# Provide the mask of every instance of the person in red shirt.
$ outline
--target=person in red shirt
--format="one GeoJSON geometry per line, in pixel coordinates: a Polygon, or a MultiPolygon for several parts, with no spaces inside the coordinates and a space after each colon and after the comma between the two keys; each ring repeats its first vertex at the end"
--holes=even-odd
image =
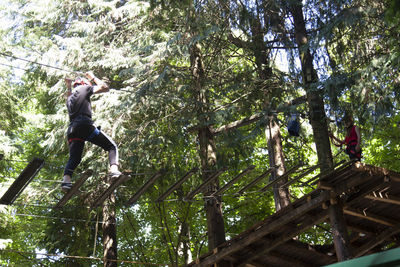
{"type": "Polygon", "coordinates": [[[347,114],[343,117],[343,122],[346,129],[346,136],[344,140],[341,140],[333,135],[334,134],[330,133],[329,134],[332,140],[332,143],[337,146],[340,147],[345,144],[346,146],[346,152],[349,156],[350,159],[355,159],[359,161],[361,160],[361,155],[362,151],[360,146],[361,144],[361,135],[360,130],[358,126],[354,125],[353,117],[351,115],[347,114]]]}

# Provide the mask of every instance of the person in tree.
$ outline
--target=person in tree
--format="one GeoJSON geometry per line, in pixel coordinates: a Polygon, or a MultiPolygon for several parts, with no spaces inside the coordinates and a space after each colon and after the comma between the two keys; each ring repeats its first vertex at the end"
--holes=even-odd
{"type": "Polygon", "coordinates": [[[360,130],[358,126],[354,125],[353,117],[349,114],[345,114],[345,115],[342,121],[346,129],[346,136],[344,140],[341,140],[333,135],[332,133],[329,133],[330,136],[333,144],[339,147],[343,146],[341,145],[346,145],[346,149],[345,151],[349,156],[350,160],[355,159],[358,161],[362,160],[361,159],[361,155],[362,151],[360,146],[361,144],[361,135],[360,130]]]}
{"type": "Polygon", "coordinates": [[[118,169],[118,150],[114,141],[97,127],[93,123],[92,116],[91,101],[90,97],[94,94],[108,92],[109,88],[107,84],[98,78],[91,72],[87,72],[84,77],[79,77],[74,80],[67,78],[65,80],[67,88],[67,106],[70,122],[67,132],[67,136],[69,148],[69,159],[65,167],[63,179],[61,187],[65,193],[72,188],[72,182],[71,178],[74,171],[81,162],[85,141],[88,141],[108,151],[110,167],[109,175],[114,176],[118,176],[122,173],[118,169]]]}

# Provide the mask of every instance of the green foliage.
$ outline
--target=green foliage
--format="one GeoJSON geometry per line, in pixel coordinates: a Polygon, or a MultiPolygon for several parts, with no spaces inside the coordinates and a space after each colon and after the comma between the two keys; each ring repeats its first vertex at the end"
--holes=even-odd
{"type": "MultiPolygon", "coordinates": [[[[13,207],[1,207],[0,247],[34,253],[38,250],[59,254],[102,257],[101,226],[96,237],[96,223],[103,220],[99,210],[89,212],[86,205],[95,197],[90,194],[105,186],[101,178],[107,170],[107,153],[87,143],[84,157],[76,174],[90,168],[96,173],[82,188],[82,194],[71,201],[63,211],[55,211],[50,208],[61,196],[59,184],[68,154],[65,134],[68,121],[63,77],[76,75],[72,71],[92,70],[97,76],[106,78],[114,90],[92,98],[95,122],[118,143],[122,169],[138,173],[117,190],[118,258],[135,261],[181,265],[187,260],[207,252],[207,226],[202,195],[197,195],[193,201],[184,201],[184,197],[203,182],[200,173],[196,173],[162,203],[155,200],[189,170],[200,165],[199,142],[196,129],[206,125],[213,129],[255,114],[268,114],[288,101],[305,94],[299,83],[301,74],[297,61],[297,49],[292,49],[294,41],[289,33],[294,29],[287,19],[287,7],[275,2],[269,6],[252,6],[249,0],[222,6],[218,1],[74,1],[49,0],[45,1],[10,1],[10,5],[1,8],[12,23],[0,32],[2,50],[21,55],[33,62],[11,62],[27,69],[26,73],[18,75],[8,70],[0,72],[0,151],[7,159],[0,162],[2,192],[34,156],[44,158],[47,163],[13,207]],[[122,205],[158,170],[165,168],[167,172],[131,207],[127,208],[122,205]],[[191,51],[194,45],[198,46],[204,66],[204,75],[200,88],[191,68],[191,51]],[[278,45],[288,58],[288,73],[275,68],[278,45]],[[202,103],[198,97],[200,91],[208,98],[202,103]],[[36,62],[58,67],[62,70],[32,63],[36,62]]],[[[353,111],[357,124],[362,126],[364,160],[368,163],[400,171],[397,159],[399,152],[398,135],[399,77],[398,20],[397,1],[389,1],[386,10],[380,1],[307,1],[305,12],[310,33],[310,45],[320,76],[320,82],[313,87],[323,90],[329,117],[337,119],[347,110],[353,111]]],[[[217,162],[213,170],[228,166],[227,171],[219,177],[220,185],[224,185],[250,165],[256,165],[256,169],[238,181],[222,195],[226,234],[228,240],[275,211],[272,192],[258,192],[268,181],[267,177],[241,196],[234,194],[267,169],[269,164],[265,132],[265,119],[214,137],[217,162]]],[[[276,116],[280,125],[287,169],[301,162],[314,166],[317,160],[310,126],[307,121],[308,106],[304,104],[285,109],[276,116]],[[285,129],[286,117],[295,111],[302,114],[300,138],[290,137],[285,129]]],[[[2,251],[0,264],[22,264],[36,266],[56,264],[88,265],[88,261],[55,257],[47,260],[2,251]]],[[[300,240],[316,245],[330,244],[331,237],[321,224],[300,236],[300,240]]],[[[315,175],[316,170],[290,188],[294,199],[314,190],[301,184],[315,175]]],[[[342,152],[336,160],[348,158],[342,152]]]]}

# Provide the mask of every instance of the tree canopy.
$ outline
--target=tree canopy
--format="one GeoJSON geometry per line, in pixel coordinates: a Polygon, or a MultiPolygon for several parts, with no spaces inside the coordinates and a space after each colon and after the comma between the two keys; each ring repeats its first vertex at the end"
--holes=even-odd
{"type": "MultiPolygon", "coordinates": [[[[13,205],[0,205],[0,265],[50,266],[54,263],[72,263],[83,266],[102,265],[101,228],[102,212],[88,207],[94,193],[105,187],[104,177],[107,172],[107,153],[87,143],[83,159],[72,179],[89,168],[95,173],[82,187],[80,193],[60,211],[52,208],[62,196],[60,185],[64,167],[68,159],[66,132],[68,124],[64,78],[78,76],[87,71],[92,71],[110,85],[110,92],[91,97],[96,124],[116,141],[119,148],[122,170],[130,172],[132,178],[117,189],[116,209],[117,213],[118,259],[131,262],[177,266],[181,265],[208,251],[207,220],[204,195],[199,194],[189,201],[184,198],[203,182],[201,175],[225,169],[219,180],[220,188],[251,165],[256,166],[253,171],[239,180],[222,195],[225,232],[227,240],[275,211],[273,192],[260,190],[269,182],[266,177],[243,194],[234,194],[269,169],[268,131],[271,115],[279,126],[286,169],[303,164],[302,170],[319,163],[310,120],[310,104],[306,101],[287,104],[310,94],[320,94],[330,131],[342,138],[346,135],[340,118],[349,111],[362,131],[363,162],[400,171],[399,148],[400,49],[398,44],[400,15],[398,1],[337,0],[324,2],[311,0],[303,1],[303,12],[308,39],[301,48],[296,40],[296,27],[288,1],[244,0],[165,1],[113,0],[86,1],[68,0],[7,0],[0,4],[2,28],[0,32],[0,155],[0,194],[4,193],[30,160],[36,157],[45,159],[44,167],[13,205]],[[203,169],[199,129],[207,129],[216,161],[203,169]],[[124,203],[155,173],[165,168],[162,178],[149,188],[133,206],[125,207],[124,203]],[[308,48],[318,78],[306,85],[301,67],[303,51],[308,48]],[[193,168],[201,168],[162,202],[156,202],[157,198],[193,168]],[[294,114],[298,115],[301,129],[299,137],[291,136],[287,129],[288,119],[294,114]]],[[[301,184],[317,174],[317,169],[289,188],[291,201],[315,189],[301,184]]],[[[316,229],[303,237],[305,241],[317,244],[333,242],[326,232],[316,229]]],[[[347,154],[332,146],[334,163],[347,158],[347,154]]]]}

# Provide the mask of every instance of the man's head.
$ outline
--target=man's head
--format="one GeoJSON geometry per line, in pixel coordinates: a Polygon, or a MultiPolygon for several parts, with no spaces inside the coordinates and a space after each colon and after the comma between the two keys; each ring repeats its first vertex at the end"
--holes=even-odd
{"type": "Polygon", "coordinates": [[[345,114],[342,120],[345,127],[348,128],[352,126],[353,126],[354,121],[353,120],[353,116],[349,113],[345,113],[345,114]]]}
{"type": "Polygon", "coordinates": [[[90,81],[87,79],[83,77],[77,77],[72,83],[72,88],[74,88],[80,85],[90,85],[90,86],[92,85],[90,81]]]}

